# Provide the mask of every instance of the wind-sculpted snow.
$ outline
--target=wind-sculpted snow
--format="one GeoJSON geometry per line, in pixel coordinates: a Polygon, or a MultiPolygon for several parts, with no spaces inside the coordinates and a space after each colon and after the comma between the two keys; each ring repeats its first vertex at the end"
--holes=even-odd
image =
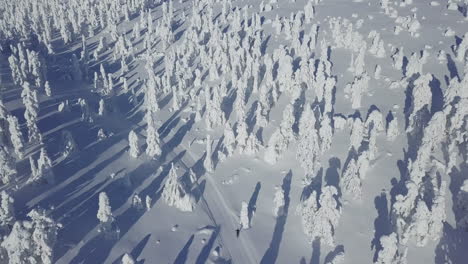
{"type": "Polygon", "coordinates": [[[333,0],[185,0],[67,0],[0,0],[0,197],[0,263],[263,263],[337,263],[466,263],[468,215],[468,39],[467,26],[468,2],[464,0],[357,0],[353,1],[333,0]]]}

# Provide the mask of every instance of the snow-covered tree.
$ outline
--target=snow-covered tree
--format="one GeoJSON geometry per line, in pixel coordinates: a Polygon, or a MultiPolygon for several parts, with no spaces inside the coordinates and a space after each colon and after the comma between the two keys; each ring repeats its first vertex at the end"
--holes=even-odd
{"type": "Polygon", "coordinates": [[[125,253],[122,258],[122,264],[134,264],[136,263],[132,256],[127,253],[125,253]]]}
{"type": "Polygon", "coordinates": [[[141,150],[140,149],[138,137],[136,133],[133,130],[129,132],[128,140],[129,142],[129,153],[131,157],[136,158],[140,155],[141,150]]]}
{"type": "Polygon", "coordinates": [[[274,208],[273,212],[275,216],[282,216],[284,213],[284,208],[285,202],[284,191],[282,187],[280,186],[276,186],[275,188],[276,190],[274,196],[274,208]]]}
{"type": "Polygon", "coordinates": [[[97,217],[100,223],[100,225],[98,231],[104,233],[105,235],[109,235],[113,229],[113,225],[115,221],[110,204],[109,198],[105,192],[100,192],[99,195],[99,206],[97,214],[97,217]]]}
{"type": "Polygon", "coordinates": [[[240,218],[240,223],[241,229],[248,229],[251,227],[250,224],[250,220],[248,210],[248,203],[244,201],[243,201],[241,205],[240,218]]]}
{"type": "Polygon", "coordinates": [[[34,230],[32,234],[32,238],[34,242],[34,253],[41,263],[48,264],[52,264],[54,255],[53,253],[54,247],[57,241],[58,230],[63,226],[56,222],[51,218],[47,216],[47,212],[43,209],[33,209],[28,215],[31,219],[33,226],[34,230]]]}
{"type": "Polygon", "coordinates": [[[296,157],[299,161],[306,174],[305,181],[305,185],[310,184],[312,177],[314,177],[316,172],[320,166],[319,154],[321,153],[321,149],[320,145],[319,136],[315,127],[316,121],[314,113],[309,105],[306,105],[299,122],[299,140],[297,148],[296,157]]]}
{"type": "Polygon", "coordinates": [[[51,97],[52,95],[52,91],[50,85],[48,81],[46,81],[44,86],[45,92],[48,97],[51,97]]]}
{"type": "Polygon", "coordinates": [[[194,200],[192,196],[185,190],[178,177],[173,163],[171,163],[171,168],[169,172],[168,178],[166,182],[162,193],[162,197],[168,206],[173,206],[177,208],[182,211],[186,211],[190,212],[193,211],[194,204],[194,200]]]}
{"type": "Polygon", "coordinates": [[[287,140],[282,133],[280,129],[277,129],[272,135],[269,140],[265,151],[264,158],[264,159],[267,163],[274,164],[276,163],[278,159],[287,148],[289,144],[287,140]]]}
{"type": "Polygon", "coordinates": [[[337,189],[333,186],[327,186],[322,189],[318,203],[316,199],[317,195],[315,191],[305,200],[303,201],[298,210],[302,217],[302,225],[305,233],[309,239],[311,243],[315,238],[319,238],[330,246],[334,246],[334,234],[341,215],[341,210],[339,209],[337,201],[335,197],[338,193],[337,189]]]}
{"type": "Polygon", "coordinates": [[[9,115],[7,119],[8,120],[8,124],[10,136],[10,139],[14,149],[15,153],[19,159],[23,159],[23,153],[24,143],[23,136],[20,129],[18,120],[15,116],[11,115],[9,115]]]}
{"type": "Polygon", "coordinates": [[[343,173],[342,178],[340,182],[342,186],[343,193],[353,199],[360,199],[361,197],[361,179],[359,176],[358,171],[358,167],[355,159],[353,158],[352,158],[347,165],[343,173]]]}
{"type": "Polygon", "coordinates": [[[4,146],[0,146],[0,178],[3,184],[7,184],[13,181],[17,172],[16,169],[16,162],[13,156],[9,153],[7,148],[4,146]]]}
{"type": "Polygon", "coordinates": [[[212,157],[211,144],[212,144],[211,140],[210,135],[207,135],[206,142],[206,150],[205,152],[206,154],[203,165],[204,165],[204,169],[208,172],[213,172],[214,168],[212,157]]]}
{"type": "Polygon", "coordinates": [[[398,242],[396,233],[390,233],[392,234],[382,236],[380,239],[380,243],[382,246],[382,250],[379,251],[376,263],[379,264],[401,264],[405,263],[406,255],[407,250],[402,254],[399,253],[398,248],[398,242]]]}
{"type": "Polygon", "coordinates": [[[143,205],[142,200],[138,194],[134,194],[132,198],[132,207],[133,207],[138,210],[139,210],[143,209],[143,205]]]}
{"type": "Polygon", "coordinates": [[[148,194],[145,199],[146,209],[148,212],[151,208],[152,202],[152,199],[148,194]]]}
{"type": "Polygon", "coordinates": [[[420,77],[414,81],[414,87],[412,91],[412,106],[410,115],[408,119],[409,121],[408,128],[408,132],[414,129],[415,124],[418,113],[421,110],[427,105],[429,111],[430,109],[432,101],[432,93],[431,88],[429,85],[433,78],[431,74],[427,74],[420,77]]]}
{"type": "Polygon", "coordinates": [[[31,222],[27,221],[17,221],[13,226],[12,230],[8,236],[4,240],[0,245],[7,251],[8,257],[8,263],[13,264],[36,263],[33,256],[34,242],[32,236],[32,231],[33,227],[31,222]]]}
{"type": "Polygon", "coordinates": [[[33,166],[31,167],[32,173],[32,177],[28,180],[31,182],[38,182],[36,183],[42,182],[53,183],[54,181],[54,176],[52,168],[52,162],[49,157],[45,148],[42,148],[39,157],[37,161],[37,166],[35,161],[31,158],[30,161],[32,161],[31,165],[33,166]]]}
{"type": "Polygon", "coordinates": [[[146,142],[147,146],[146,150],[146,154],[151,157],[158,156],[162,153],[160,140],[159,138],[159,134],[155,126],[155,124],[152,117],[151,117],[149,113],[147,113],[147,118],[146,142]]]}
{"type": "Polygon", "coordinates": [[[62,135],[62,146],[63,150],[62,151],[62,157],[66,158],[67,157],[77,150],[77,146],[75,141],[71,132],[67,130],[63,130],[62,135]]]}
{"type": "Polygon", "coordinates": [[[101,98],[99,102],[99,106],[98,113],[99,116],[104,116],[106,112],[106,108],[104,100],[101,98]]]}
{"type": "Polygon", "coordinates": [[[3,232],[8,233],[13,225],[15,221],[15,213],[13,205],[14,205],[14,200],[5,190],[0,193],[1,199],[0,204],[1,202],[0,211],[0,230],[3,232]]]}

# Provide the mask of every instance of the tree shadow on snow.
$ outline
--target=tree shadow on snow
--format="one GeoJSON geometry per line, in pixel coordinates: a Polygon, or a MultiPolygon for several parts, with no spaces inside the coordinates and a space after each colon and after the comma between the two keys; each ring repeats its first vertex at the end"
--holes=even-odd
{"type": "Polygon", "coordinates": [[[284,210],[282,215],[278,216],[275,226],[272,239],[269,247],[262,258],[260,262],[262,264],[272,264],[276,262],[285,227],[289,209],[290,199],[289,195],[290,193],[292,175],[292,171],[290,170],[283,180],[282,187],[284,191],[284,210]]]}
{"type": "Polygon", "coordinates": [[[391,231],[391,225],[389,211],[387,197],[383,191],[379,196],[376,196],[374,200],[375,208],[377,209],[378,215],[374,222],[374,237],[371,243],[371,251],[375,248],[375,252],[373,258],[374,263],[377,260],[378,252],[383,249],[380,243],[380,238],[384,235],[388,235],[391,231]]]}
{"type": "Polygon", "coordinates": [[[261,183],[259,182],[256,183],[255,189],[249,201],[248,206],[248,215],[249,219],[252,219],[254,214],[255,214],[256,208],[256,204],[260,189],[261,189],[261,183]]]}
{"type": "Polygon", "coordinates": [[[174,264],[185,264],[187,260],[189,251],[189,249],[194,239],[194,235],[192,234],[190,238],[179,253],[176,258],[174,262],[174,264]]]}

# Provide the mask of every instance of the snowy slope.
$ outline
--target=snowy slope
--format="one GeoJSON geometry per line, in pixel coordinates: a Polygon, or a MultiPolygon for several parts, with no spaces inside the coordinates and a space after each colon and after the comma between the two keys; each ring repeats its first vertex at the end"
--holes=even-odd
{"type": "Polygon", "coordinates": [[[0,1],[0,155],[1,197],[0,224],[1,238],[0,262],[5,263],[120,263],[127,252],[136,263],[452,263],[464,263],[466,258],[468,215],[467,149],[468,93],[468,2],[460,0],[436,1],[410,0],[354,1],[332,0],[199,1],[103,0],[38,1],[24,0],[12,2],[0,1]],[[12,116],[19,118],[17,131],[12,116]],[[41,217],[28,213],[36,209],[41,217]]]}

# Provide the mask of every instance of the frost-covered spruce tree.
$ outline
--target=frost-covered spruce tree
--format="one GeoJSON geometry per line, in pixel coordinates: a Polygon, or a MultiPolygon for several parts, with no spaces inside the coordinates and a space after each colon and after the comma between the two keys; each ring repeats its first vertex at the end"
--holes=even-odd
{"type": "Polygon", "coordinates": [[[352,158],[347,165],[343,172],[342,178],[340,181],[341,186],[344,194],[345,195],[353,199],[353,200],[362,198],[361,197],[361,180],[358,173],[358,168],[356,160],[352,158]]]}
{"type": "Polygon", "coordinates": [[[353,148],[357,151],[359,148],[361,144],[364,137],[365,129],[364,123],[363,123],[361,117],[357,117],[353,119],[351,118],[347,121],[352,122],[351,126],[350,145],[350,149],[353,148]]]}
{"type": "Polygon", "coordinates": [[[390,233],[392,234],[382,236],[380,239],[380,244],[382,245],[382,249],[378,252],[378,256],[376,261],[373,263],[382,264],[401,264],[406,263],[406,251],[402,254],[401,255],[398,251],[398,242],[396,233],[390,233]]]}
{"type": "Polygon", "coordinates": [[[137,134],[133,131],[133,130],[129,132],[128,140],[129,142],[129,153],[131,157],[136,158],[139,156],[141,151],[140,150],[139,142],[137,134]]]}
{"type": "Polygon", "coordinates": [[[317,195],[315,191],[305,200],[301,204],[298,208],[298,212],[302,215],[302,225],[305,233],[308,238],[310,243],[317,238],[319,238],[329,246],[334,246],[334,234],[341,215],[341,211],[338,207],[338,204],[335,197],[338,193],[336,188],[333,186],[325,186],[322,190],[318,203],[316,199],[317,195]]]}
{"type": "Polygon", "coordinates": [[[322,193],[319,200],[320,207],[316,214],[316,218],[314,222],[314,237],[320,237],[324,242],[330,246],[334,246],[334,236],[336,228],[338,225],[339,219],[341,215],[341,211],[338,207],[338,204],[335,197],[338,193],[336,188],[333,186],[327,186],[322,189],[322,193]]]}
{"type": "Polygon", "coordinates": [[[236,139],[233,131],[231,126],[229,122],[226,122],[223,135],[223,145],[224,147],[222,151],[224,152],[222,153],[228,157],[229,157],[233,154],[235,149],[236,139]]]}
{"type": "Polygon", "coordinates": [[[311,244],[315,237],[314,232],[314,228],[316,215],[319,208],[317,201],[317,195],[316,191],[313,191],[308,198],[304,200],[299,204],[297,208],[297,212],[301,217],[301,221],[303,230],[308,239],[311,244]]]}
{"type": "Polygon", "coordinates": [[[125,253],[122,258],[122,264],[134,264],[136,263],[134,259],[130,254],[126,253],[125,253]]]}
{"type": "Polygon", "coordinates": [[[168,178],[166,182],[162,193],[162,197],[168,206],[172,206],[177,208],[182,211],[190,212],[193,211],[194,204],[193,197],[188,193],[184,189],[182,184],[180,184],[179,179],[177,175],[176,170],[173,163],[171,163],[171,167],[168,178]]]}
{"type": "Polygon", "coordinates": [[[16,169],[16,161],[12,155],[11,155],[6,147],[7,146],[0,146],[0,179],[4,185],[15,181],[15,176],[17,172],[16,169]]]}
{"type": "Polygon", "coordinates": [[[333,133],[332,125],[331,123],[332,121],[328,113],[324,114],[320,120],[319,137],[320,135],[321,143],[321,149],[322,153],[330,149],[332,143],[333,133]]]}
{"type": "Polygon", "coordinates": [[[238,150],[239,148],[239,152],[242,152],[244,149],[246,145],[248,137],[247,126],[245,118],[245,116],[238,121],[236,128],[236,134],[237,132],[236,139],[236,146],[238,150]]]}
{"type": "Polygon", "coordinates": [[[33,209],[28,215],[31,219],[33,226],[34,230],[32,234],[32,238],[34,242],[34,252],[38,260],[40,260],[40,263],[48,264],[52,264],[54,255],[53,253],[54,245],[56,244],[58,231],[62,226],[47,215],[47,212],[43,209],[33,209]]]}
{"type": "MultiPolygon", "coordinates": [[[[462,40],[458,46],[457,49],[457,59],[461,62],[463,62],[467,55],[466,56],[468,49],[468,33],[465,33],[462,40]]],[[[466,9],[467,9],[466,5],[465,8],[466,9]]]]}
{"type": "Polygon", "coordinates": [[[147,113],[147,118],[146,142],[147,146],[146,150],[146,154],[151,157],[159,156],[162,153],[160,140],[159,138],[159,134],[155,126],[155,124],[152,117],[150,113],[147,113]]]}
{"type": "Polygon", "coordinates": [[[212,144],[210,135],[207,135],[206,142],[206,152],[205,150],[206,155],[203,163],[205,171],[209,172],[209,173],[213,172],[214,168],[212,157],[211,144],[212,144]]]}
{"type": "Polygon", "coordinates": [[[62,144],[62,157],[66,158],[67,157],[77,150],[77,146],[72,134],[69,130],[63,130],[62,135],[62,140],[61,138],[62,144]]]}
{"type": "Polygon", "coordinates": [[[288,141],[281,132],[281,129],[277,129],[272,135],[269,140],[267,146],[265,150],[264,159],[267,163],[271,164],[275,164],[276,163],[278,159],[288,147],[289,144],[288,141]]]}
{"type": "Polygon", "coordinates": [[[432,93],[431,88],[429,85],[433,78],[431,74],[425,74],[414,81],[414,86],[411,97],[412,99],[412,103],[411,112],[409,118],[408,131],[412,131],[414,128],[417,116],[419,111],[421,110],[426,106],[430,109],[432,101],[432,93]]]}
{"type": "Polygon", "coordinates": [[[15,221],[15,213],[13,205],[14,205],[14,201],[13,197],[11,197],[9,193],[4,190],[0,194],[1,198],[0,205],[0,230],[4,234],[9,232],[15,221]]]}
{"type": "Polygon", "coordinates": [[[112,229],[112,225],[115,220],[114,215],[113,217],[112,210],[110,204],[109,198],[105,192],[100,192],[99,195],[99,208],[97,214],[97,218],[100,222],[100,226],[98,230],[100,232],[106,233],[110,231],[112,229]]]}
{"type": "Polygon", "coordinates": [[[309,185],[320,165],[319,155],[321,150],[320,145],[319,136],[315,127],[316,122],[315,115],[310,106],[311,105],[306,105],[299,122],[299,141],[297,147],[296,157],[299,161],[306,174],[305,179],[305,185],[309,185]]]}
{"type": "Polygon", "coordinates": [[[52,95],[52,91],[50,85],[48,81],[46,81],[44,86],[45,92],[45,94],[49,97],[53,96],[52,95]]]}
{"type": "Polygon", "coordinates": [[[29,142],[37,142],[42,140],[39,130],[37,126],[37,121],[39,106],[37,95],[37,90],[31,90],[30,84],[26,81],[23,85],[23,89],[21,95],[25,109],[24,117],[25,117],[28,130],[29,142]]]}
{"type": "Polygon", "coordinates": [[[146,211],[147,210],[148,212],[151,208],[152,203],[152,199],[148,194],[145,198],[146,211]]]}
{"type": "Polygon", "coordinates": [[[52,168],[52,163],[45,149],[46,148],[42,148],[40,154],[40,155],[37,161],[37,168],[34,161],[32,164],[32,171],[33,173],[31,179],[30,177],[29,182],[33,182],[40,183],[40,182],[53,183],[54,181],[54,176],[52,168]],[[36,166],[35,170],[33,169],[36,166]],[[36,172],[35,174],[34,171],[36,172]]]}
{"type": "Polygon", "coordinates": [[[10,136],[10,139],[14,149],[15,153],[19,159],[23,159],[23,155],[24,143],[23,136],[20,129],[18,120],[15,116],[11,115],[8,115],[8,118],[7,118],[10,136]]]}
{"type": "Polygon", "coordinates": [[[99,102],[99,106],[98,113],[99,116],[104,116],[106,112],[106,110],[105,101],[101,98],[99,102]]]}
{"type": "Polygon", "coordinates": [[[240,218],[240,223],[241,229],[248,229],[251,227],[250,224],[250,220],[248,210],[248,203],[244,201],[243,201],[241,205],[240,218]]]}
{"type": "Polygon", "coordinates": [[[285,200],[284,191],[282,187],[280,186],[275,186],[276,191],[275,189],[274,200],[274,205],[273,212],[276,217],[282,216],[284,213],[285,200]]]}
{"type": "Polygon", "coordinates": [[[32,231],[33,227],[31,222],[27,221],[18,221],[13,225],[12,230],[8,236],[4,240],[0,245],[7,251],[8,257],[8,263],[11,264],[38,263],[30,261],[36,261],[34,258],[34,242],[32,238],[32,231]]]}

